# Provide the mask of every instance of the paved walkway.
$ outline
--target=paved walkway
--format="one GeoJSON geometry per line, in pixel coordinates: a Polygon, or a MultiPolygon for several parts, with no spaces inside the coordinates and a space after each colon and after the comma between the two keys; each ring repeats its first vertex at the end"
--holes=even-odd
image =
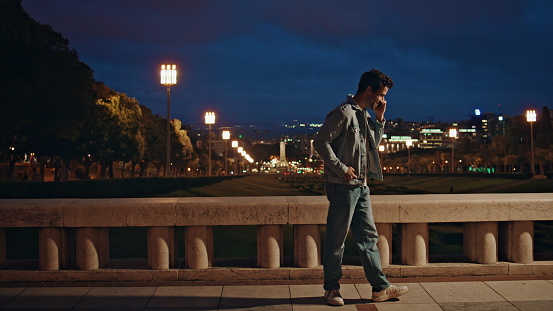
{"type": "Polygon", "coordinates": [[[553,279],[549,280],[446,282],[398,283],[409,286],[410,291],[399,299],[381,303],[372,303],[370,299],[371,287],[367,284],[344,284],[341,291],[347,305],[343,307],[326,306],[323,302],[321,285],[265,285],[243,286],[169,286],[147,287],[18,287],[0,288],[0,310],[126,310],[256,310],[296,310],[357,310],[361,311],[390,310],[428,311],[439,310],[504,310],[544,311],[553,310],[553,279]]]}

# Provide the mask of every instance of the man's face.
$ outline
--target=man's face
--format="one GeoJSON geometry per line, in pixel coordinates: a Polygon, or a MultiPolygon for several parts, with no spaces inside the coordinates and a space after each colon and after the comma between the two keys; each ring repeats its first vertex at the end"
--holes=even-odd
{"type": "Polygon", "coordinates": [[[379,105],[385,102],[385,97],[387,94],[389,88],[387,87],[382,87],[376,91],[374,92],[372,91],[372,87],[369,86],[366,91],[368,96],[367,95],[368,101],[368,107],[373,110],[379,105]]]}

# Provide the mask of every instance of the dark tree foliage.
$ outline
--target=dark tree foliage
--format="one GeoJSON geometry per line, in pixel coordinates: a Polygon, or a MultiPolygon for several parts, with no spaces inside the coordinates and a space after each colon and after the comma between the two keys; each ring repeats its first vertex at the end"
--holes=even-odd
{"type": "Polygon", "coordinates": [[[5,153],[8,148],[13,147],[12,154],[20,157],[25,153],[34,153],[41,158],[63,154],[68,157],[76,156],[75,145],[81,132],[82,126],[94,103],[92,87],[93,83],[92,70],[78,59],[76,51],[69,48],[67,39],[47,25],[41,24],[32,19],[22,7],[20,0],[0,0],[0,67],[2,71],[0,78],[0,153],[5,153]]]}

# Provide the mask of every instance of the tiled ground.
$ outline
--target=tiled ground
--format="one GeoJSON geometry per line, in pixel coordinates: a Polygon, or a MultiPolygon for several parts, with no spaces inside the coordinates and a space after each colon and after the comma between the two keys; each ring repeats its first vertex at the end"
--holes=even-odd
{"type": "MultiPolygon", "coordinates": [[[[42,287],[0,288],[0,310],[122,310],[232,310],[277,311],[338,310],[324,304],[322,285],[316,285],[266,285],[244,286],[170,286],[148,287],[42,287]]],[[[523,281],[448,282],[434,282],[399,284],[409,286],[410,292],[398,299],[382,303],[374,303],[370,300],[371,290],[369,284],[343,284],[341,291],[347,306],[337,308],[341,310],[364,311],[407,310],[411,311],[456,310],[505,310],[542,311],[553,310],[553,280],[529,280],[523,281]]]]}

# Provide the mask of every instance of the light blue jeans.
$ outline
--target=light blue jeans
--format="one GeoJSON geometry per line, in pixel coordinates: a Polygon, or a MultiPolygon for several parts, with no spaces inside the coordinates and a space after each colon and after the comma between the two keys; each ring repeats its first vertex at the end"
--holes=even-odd
{"type": "Polygon", "coordinates": [[[377,246],[378,236],[372,212],[370,197],[370,191],[368,186],[363,187],[330,183],[326,182],[325,186],[327,195],[330,205],[327,218],[326,235],[323,258],[324,272],[324,290],[340,289],[339,281],[343,275],[341,268],[345,242],[350,227],[360,256],[366,277],[374,290],[381,290],[387,288],[390,284],[382,270],[379,251],[377,246]]]}

